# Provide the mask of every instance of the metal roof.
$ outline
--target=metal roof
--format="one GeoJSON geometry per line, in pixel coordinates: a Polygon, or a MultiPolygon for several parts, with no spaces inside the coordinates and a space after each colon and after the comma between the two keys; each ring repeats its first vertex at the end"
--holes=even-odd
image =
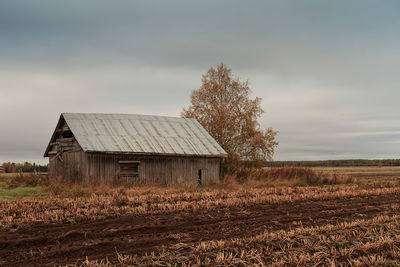
{"type": "Polygon", "coordinates": [[[77,141],[84,151],[93,152],[120,152],[182,155],[211,156],[225,157],[226,153],[223,149],[195,119],[160,116],[125,114],[95,114],[73,113],[63,113],[62,115],[77,141]]]}

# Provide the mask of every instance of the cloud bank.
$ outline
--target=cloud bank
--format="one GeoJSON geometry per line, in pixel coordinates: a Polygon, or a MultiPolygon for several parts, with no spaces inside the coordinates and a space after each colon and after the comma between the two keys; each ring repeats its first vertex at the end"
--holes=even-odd
{"type": "Polygon", "coordinates": [[[400,68],[400,4],[396,1],[262,1],[241,2],[237,1],[202,1],[194,4],[184,1],[35,1],[10,1],[0,2],[0,162],[31,160],[45,162],[42,155],[61,112],[141,113],[179,116],[181,109],[188,105],[190,92],[201,85],[201,77],[210,67],[222,62],[231,67],[235,75],[249,80],[254,96],[263,97],[262,106],[266,112],[260,121],[263,127],[271,126],[280,132],[278,138],[280,144],[275,160],[303,160],[355,158],[400,158],[400,82],[398,72],[400,68]]]}

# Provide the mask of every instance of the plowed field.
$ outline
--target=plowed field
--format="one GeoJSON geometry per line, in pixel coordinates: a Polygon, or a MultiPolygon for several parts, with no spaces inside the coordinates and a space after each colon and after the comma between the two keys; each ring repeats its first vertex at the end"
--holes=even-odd
{"type": "MultiPolygon", "coordinates": [[[[373,191],[369,193],[364,190],[358,194],[356,188],[354,194],[332,194],[328,197],[303,197],[298,199],[271,201],[252,201],[242,202],[237,205],[220,205],[212,206],[204,205],[204,208],[153,211],[142,214],[130,212],[101,219],[75,221],[67,223],[55,220],[50,223],[21,223],[17,228],[0,231],[0,266],[47,266],[73,264],[81,265],[86,259],[99,260],[107,258],[112,263],[118,263],[117,252],[122,255],[144,255],[153,251],[159,252],[163,249],[172,253],[186,253],[182,248],[199,244],[206,241],[229,240],[250,238],[263,233],[270,233],[282,230],[288,231],[294,229],[330,225],[337,225],[344,222],[352,222],[360,220],[369,220],[381,215],[390,216],[400,214],[400,187],[384,193],[373,191]]],[[[231,198],[229,194],[217,196],[225,200],[231,198]]]]}

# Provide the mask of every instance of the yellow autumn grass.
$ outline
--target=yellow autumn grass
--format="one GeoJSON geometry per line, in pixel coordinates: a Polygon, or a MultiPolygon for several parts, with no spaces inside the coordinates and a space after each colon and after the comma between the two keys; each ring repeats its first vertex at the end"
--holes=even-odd
{"type": "Polygon", "coordinates": [[[125,214],[145,214],[181,211],[190,211],[236,207],[240,207],[257,204],[270,204],[289,203],[297,201],[337,199],[354,197],[375,196],[391,194],[400,194],[400,186],[380,187],[368,187],[357,185],[335,185],[320,187],[283,187],[259,188],[219,189],[211,188],[200,190],[193,188],[169,188],[165,189],[145,187],[126,189],[120,188],[113,189],[104,194],[93,194],[89,197],[62,198],[56,197],[49,197],[45,199],[36,199],[16,201],[0,201],[0,225],[15,226],[19,224],[66,222],[71,219],[78,221],[96,220],[105,216],[117,216],[125,214]],[[124,196],[121,201],[121,189],[124,196]]]}
{"type": "Polygon", "coordinates": [[[396,266],[400,260],[400,215],[388,216],[381,215],[371,219],[361,219],[349,222],[306,227],[301,226],[288,231],[281,230],[275,231],[268,231],[251,237],[222,240],[203,241],[195,244],[186,244],[166,250],[149,253],[141,256],[118,254],[118,264],[113,264],[106,259],[93,261],[85,260],[81,266],[136,266],[140,265],[153,266],[157,265],[170,266],[213,266],[217,265],[242,266],[254,265],[259,266],[336,266],[340,265],[353,266],[396,266]]]}

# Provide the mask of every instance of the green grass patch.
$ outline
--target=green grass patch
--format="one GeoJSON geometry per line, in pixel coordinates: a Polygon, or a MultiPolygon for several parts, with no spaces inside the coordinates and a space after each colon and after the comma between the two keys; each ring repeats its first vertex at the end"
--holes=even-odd
{"type": "Polygon", "coordinates": [[[42,193],[44,188],[40,187],[31,187],[19,186],[21,187],[13,188],[0,188],[0,199],[3,200],[10,201],[24,199],[38,198],[42,193]]]}
{"type": "MultiPolygon", "coordinates": [[[[24,199],[29,199],[36,198],[40,197],[43,192],[43,188],[40,186],[19,186],[14,188],[10,188],[9,184],[12,179],[18,175],[17,173],[7,173],[5,174],[0,174],[0,200],[7,201],[12,201],[24,199]]],[[[25,175],[27,174],[22,174],[25,175]]]]}
{"type": "Polygon", "coordinates": [[[12,173],[8,173],[4,174],[0,174],[0,188],[4,188],[8,187],[8,184],[12,177],[14,177],[18,174],[12,173]]]}

